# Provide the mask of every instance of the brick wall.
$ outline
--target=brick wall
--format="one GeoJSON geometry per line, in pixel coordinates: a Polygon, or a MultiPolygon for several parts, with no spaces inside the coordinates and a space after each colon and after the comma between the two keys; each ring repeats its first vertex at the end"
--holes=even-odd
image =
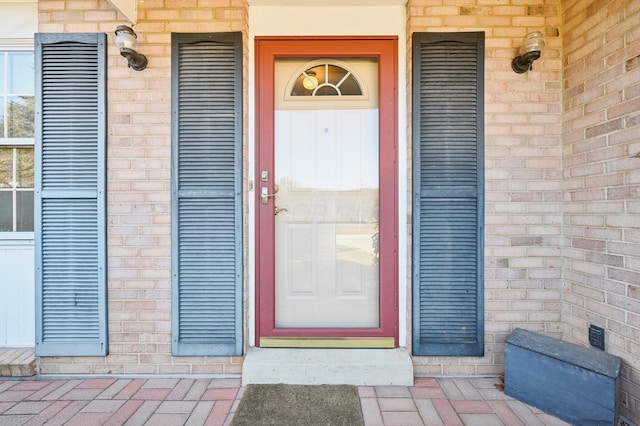
{"type": "MultiPolygon", "coordinates": [[[[482,358],[419,357],[415,361],[417,374],[497,374],[503,370],[504,337],[517,326],[560,336],[560,305],[561,149],[561,135],[559,6],[474,6],[466,0],[450,1],[446,7],[439,2],[409,1],[409,31],[486,31],[486,293],[486,356],[482,358]],[[544,30],[548,46],[529,74],[515,74],[509,66],[525,34],[534,30],[544,30]]],[[[246,8],[243,1],[230,0],[165,2],[150,0],[140,3],[138,33],[141,50],[149,59],[149,67],[141,73],[130,70],[112,44],[114,27],[127,21],[105,1],[47,0],[39,2],[41,32],[106,32],[109,36],[109,136],[108,159],[109,291],[110,356],[106,357],[44,358],[41,363],[43,373],[240,373],[242,358],[171,357],[170,342],[170,32],[246,31],[246,8]]]]}
{"type": "Polygon", "coordinates": [[[244,0],[147,0],[138,3],[138,23],[135,27],[141,51],[149,60],[149,67],[140,73],[129,69],[126,61],[113,45],[114,31],[118,25],[130,23],[105,0],[39,0],[39,32],[104,32],[108,34],[108,93],[109,129],[107,154],[108,182],[108,265],[109,357],[66,357],[41,359],[41,373],[214,374],[236,374],[241,372],[242,357],[171,357],[171,333],[170,148],[171,32],[209,32],[242,31],[246,34],[246,5],[244,0]]]}
{"type": "MultiPolygon", "coordinates": [[[[640,236],[638,229],[640,158],[640,0],[546,1],[408,0],[409,64],[411,33],[418,31],[484,31],[486,35],[485,66],[486,247],[485,280],[486,356],[478,358],[416,357],[416,374],[492,374],[503,372],[504,337],[517,326],[586,344],[587,324],[595,323],[607,329],[609,351],[625,358],[623,415],[638,421],[640,386],[640,236]],[[516,75],[509,66],[525,34],[536,29],[544,32],[547,46],[531,72],[516,75]]],[[[240,373],[242,358],[170,356],[170,32],[247,31],[245,0],[147,0],[139,5],[139,22],[136,27],[142,51],[149,59],[149,67],[143,72],[130,71],[112,43],[114,27],[128,22],[104,0],[42,0],[38,2],[40,32],[106,32],[109,36],[108,82],[109,95],[108,190],[110,355],[106,357],[46,358],[41,360],[42,373],[240,373]]]]}
{"type": "Polygon", "coordinates": [[[408,9],[409,50],[412,32],[437,32],[484,31],[486,39],[485,62],[485,170],[486,177],[485,284],[485,356],[481,358],[414,357],[416,374],[497,374],[503,372],[505,336],[517,326],[559,337],[561,336],[561,235],[562,221],[561,70],[560,1],[500,2],[457,0],[409,0],[408,9]],[[516,56],[524,35],[535,30],[545,33],[546,47],[530,73],[517,74],[511,70],[511,60],[516,56]]]}
{"type": "Polygon", "coordinates": [[[563,321],[565,325],[565,339],[587,345],[589,323],[605,328],[608,339],[606,350],[623,358],[621,414],[640,425],[640,151],[640,0],[571,0],[563,1],[564,27],[563,35],[564,87],[563,146],[565,212],[563,321]]]}

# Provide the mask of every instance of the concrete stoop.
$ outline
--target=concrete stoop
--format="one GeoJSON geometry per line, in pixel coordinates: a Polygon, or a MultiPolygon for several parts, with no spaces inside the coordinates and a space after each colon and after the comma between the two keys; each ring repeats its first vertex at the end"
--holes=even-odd
{"type": "Polygon", "coordinates": [[[386,386],[390,385],[413,386],[413,366],[407,351],[401,348],[395,349],[308,349],[264,348],[250,347],[243,364],[242,384],[272,384],[276,383],[309,385],[332,384],[340,384],[366,386],[386,386]]]}
{"type": "Polygon", "coordinates": [[[34,348],[0,348],[0,377],[28,377],[36,375],[38,368],[37,359],[35,356],[34,348]]]}

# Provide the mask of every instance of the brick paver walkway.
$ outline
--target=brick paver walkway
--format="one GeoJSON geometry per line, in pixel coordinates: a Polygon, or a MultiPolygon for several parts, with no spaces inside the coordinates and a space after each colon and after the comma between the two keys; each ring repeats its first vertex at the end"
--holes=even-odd
{"type": "MultiPolygon", "coordinates": [[[[216,379],[160,378],[154,379],[90,378],[82,380],[0,380],[0,425],[78,425],[82,426],[105,425],[229,425],[243,392],[239,379],[216,379]]],[[[413,387],[358,387],[366,425],[509,425],[565,425],[561,421],[525,404],[508,397],[498,389],[499,379],[485,378],[417,378],[413,387]]]]}

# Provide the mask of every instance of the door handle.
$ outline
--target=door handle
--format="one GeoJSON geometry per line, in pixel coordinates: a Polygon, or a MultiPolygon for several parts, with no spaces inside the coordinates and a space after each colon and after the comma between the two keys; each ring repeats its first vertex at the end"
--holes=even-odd
{"type": "Polygon", "coordinates": [[[270,196],[271,197],[275,197],[277,192],[278,192],[278,188],[276,186],[275,191],[275,192],[271,194],[269,194],[268,189],[266,186],[261,188],[261,203],[264,204],[268,204],[270,196]]]}
{"type": "Polygon", "coordinates": [[[288,211],[288,209],[283,207],[284,208],[280,208],[276,206],[274,206],[274,215],[278,215],[279,213],[288,211]]]}

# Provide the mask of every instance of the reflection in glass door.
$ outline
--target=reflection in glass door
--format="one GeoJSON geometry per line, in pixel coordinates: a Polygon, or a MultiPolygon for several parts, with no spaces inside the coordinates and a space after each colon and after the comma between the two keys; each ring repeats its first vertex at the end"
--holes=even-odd
{"type": "Polygon", "coordinates": [[[379,206],[378,71],[377,60],[366,58],[334,59],[280,59],[276,61],[274,163],[275,193],[275,323],[276,327],[313,328],[379,327],[379,206]]]}

